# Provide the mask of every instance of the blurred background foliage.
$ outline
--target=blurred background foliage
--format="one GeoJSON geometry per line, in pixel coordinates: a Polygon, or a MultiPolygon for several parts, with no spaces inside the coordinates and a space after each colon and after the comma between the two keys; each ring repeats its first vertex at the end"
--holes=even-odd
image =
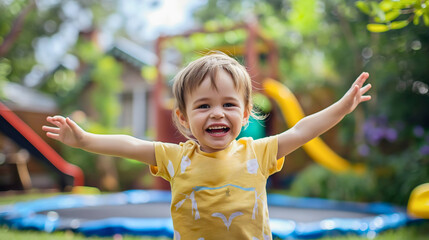
{"type": "Polygon", "coordinates": [[[418,25],[422,21],[427,28],[429,25],[429,9],[428,7],[429,1],[425,0],[408,0],[404,1],[385,0],[381,1],[357,1],[356,6],[363,12],[371,16],[374,22],[367,25],[368,30],[374,32],[385,32],[391,30],[405,28],[411,21],[414,25],[418,25]]]}
{"type": "MultiPolygon", "coordinates": [[[[351,174],[335,175],[318,166],[310,166],[297,176],[291,187],[293,193],[299,195],[363,201],[386,201],[404,205],[412,189],[422,183],[429,182],[429,92],[428,66],[429,37],[427,1],[409,0],[385,1],[323,0],[244,0],[240,1],[208,0],[194,12],[194,20],[198,25],[207,29],[226,28],[246,20],[250,17],[256,17],[264,34],[276,41],[280,57],[280,80],[299,95],[310,95],[320,88],[331,89],[336,100],[342,96],[361,71],[368,71],[370,75],[372,101],[359,107],[356,111],[339,124],[338,130],[343,156],[353,162],[367,165],[367,172],[362,175],[351,174]]],[[[34,50],[36,37],[54,35],[65,18],[61,14],[61,2],[47,10],[34,11],[34,1],[28,0],[0,1],[0,81],[22,82],[35,64],[34,50]],[[21,30],[10,45],[5,44],[21,14],[25,15],[21,30]]],[[[68,52],[89,66],[84,75],[99,87],[99,93],[94,94],[91,105],[100,111],[97,119],[91,119],[81,123],[85,128],[100,132],[128,132],[123,129],[114,129],[120,109],[115,96],[120,88],[120,70],[114,60],[100,52],[87,41],[81,39],[68,52]]],[[[41,85],[34,86],[57,98],[66,116],[81,108],[72,99],[83,83],[73,70],[60,69],[41,85]]],[[[196,34],[188,39],[172,39],[171,44],[183,54],[183,62],[187,62],[201,54],[192,49],[210,49],[215,46],[241,44],[247,36],[242,30],[235,30],[224,34],[196,34]]],[[[92,13],[92,28],[101,28],[108,13],[114,11],[112,1],[74,1],[92,13]]],[[[68,149],[73,157],[89,173],[96,169],[95,165],[90,166],[92,155],[81,151],[68,149]]],[[[139,171],[134,162],[126,161],[117,165],[124,171],[118,176],[131,178],[132,174],[125,173],[131,169],[139,171]]],[[[122,31],[118,31],[117,35],[133,38],[122,31]]]]}

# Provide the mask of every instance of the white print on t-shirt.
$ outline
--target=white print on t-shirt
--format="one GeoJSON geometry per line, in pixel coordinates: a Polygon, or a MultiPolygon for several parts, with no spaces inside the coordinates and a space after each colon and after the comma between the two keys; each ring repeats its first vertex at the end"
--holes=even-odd
{"type": "Polygon", "coordinates": [[[184,173],[187,167],[190,166],[191,162],[191,161],[188,156],[184,156],[182,159],[181,164],[181,173],[184,173]]]}
{"type": "Polygon", "coordinates": [[[247,161],[247,169],[250,174],[256,174],[259,167],[259,165],[257,159],[251,159],[247,161]]]}
{"type": "Polygon", "coordinates": [[[236,217],[243,215],[243,213],[238,211],[239,212],[235,212],[231,214],[228,220],[226,218],[224,214],[220,213],[213,213],[212,216],[214,217],[218,217],[222,219],[224,223],[228,230],[229,230],[229,228],[231,224],[233,219],[236,217]]]}
{"type": "Polygon", "coordinates": [[[192,215],[194,215],[194,210],[195,212],[195,220],[199,219],[200,217],[199,212],[197,207],[197,203],[195,199],[195,192],[193,191],[190,195],[182,194],[185,195],[185,199],[184,199],[180,201],[175,205],[176,209],[176,211],[180,208],[187,199],[190,199],[192,203],[192,215]]]}

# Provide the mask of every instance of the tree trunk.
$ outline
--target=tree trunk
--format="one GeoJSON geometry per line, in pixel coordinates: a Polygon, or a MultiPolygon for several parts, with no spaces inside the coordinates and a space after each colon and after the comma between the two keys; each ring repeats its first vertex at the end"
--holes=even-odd
{"type": "Polygon", "coordinates": [[[0,57],[1,57],[7,54],[8,52],[12,47],[16,40],[19,36],[23,28],[23,26],[25,19],[29,13],[35,6],[35,2],[34,0],[30,0],[28,5],[24,8],[21,11],[13,23],[10,32],[5,36],[4,40],[0,46],[0,57]]]}

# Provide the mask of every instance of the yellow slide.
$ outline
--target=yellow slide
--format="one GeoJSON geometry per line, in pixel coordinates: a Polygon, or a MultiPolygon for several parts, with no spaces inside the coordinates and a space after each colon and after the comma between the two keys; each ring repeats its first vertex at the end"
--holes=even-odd
{"type": "MultiPolygon", "coordinates": [[[[293,127],[297,122],[305,116],[303,111],[298,101],[294,95],[286,86],[275,80],[271,79],[266,79],[263,84],[266,94],[276,102],[280,108],[289,128],[293,127]]],[[[333,172],[342,172],[350,170],[352,166],[349,162],[335,153],[330,147],[325,144],[321,138],[318,137],[303,145],[303,147],[307,154],[315,161],[333,172]]]]}
{"type": "Polygon", "coordinates": [[[417,217],[429,219],[429,183],[425,183],[418,186],[413,190],[410,196],[407,209],[409,214],[414,216],[417,217]]]}

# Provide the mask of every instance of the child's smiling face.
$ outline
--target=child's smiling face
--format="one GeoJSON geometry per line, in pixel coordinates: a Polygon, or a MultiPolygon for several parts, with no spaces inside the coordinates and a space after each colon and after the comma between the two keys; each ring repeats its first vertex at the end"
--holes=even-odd
{"type": "Polygon", "coordinates": [[[177,112],[180,123],[185,127],[190,129],[194,137],[198,140],[201,150],[208,153],[222,150],[228,147],[231,142],[239,135],[242,126],[247,123],[249,112],[245,107],[243,94],[236,89],[230,74],[223,70],[218,70],[217,77],[215,81],[217,87],[213,86],[209,76],[204,79],[201,84],[186,97],[186,116],[178,111],[177,112]]]}

